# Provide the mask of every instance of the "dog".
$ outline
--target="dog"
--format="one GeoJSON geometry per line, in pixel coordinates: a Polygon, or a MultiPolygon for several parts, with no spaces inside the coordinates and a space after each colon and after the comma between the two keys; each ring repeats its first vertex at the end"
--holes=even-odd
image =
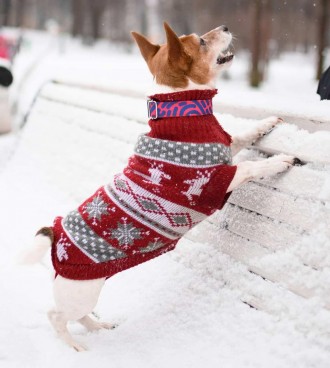
{"type": "Polygon", "coordinates": [[[281,118],[271,117],[262,120],[254,132],[233,138],[223,130],[212,113],[212,98],[216,94],[215,83],[220,72],[231,64],[234,55],[228,51],[233,38],[227,26],[220,26],[201,36],[193,34],[178,37],[168,24],[164,23],[167,43],[160,45],[152,43],[144,36],[136,32],[131,32],[155,80],[155,93],[148,102],[148,108],[150,132],[139,137],[134,152],[123,172],[115,176],[110,183],[100,188],[77,209],[65,216],[56,218],[52,227],[44,227],[37,232],[33,249],[28,251],[24,263],[32,263],[40,261],[50,247],[56,275],[54,282],[54,295],[56,307],[47,314],[50,321],[60,339],[77,351],[83,351],[87,348],[75,341],[67,329],[68,321],[78,321],[90,331],[113,328],[113,324],[97,321],[90,317],[106,279],[119,272],[149,260],[173,249],[180,238],[191,228],[224,205],[232,190],[250,180],[273,175],[286,171],[294,164],[294,157],[281,154],[261,161],[245,161],[232,166],[232,156],[262,136],[280,122],[281,118]]]}

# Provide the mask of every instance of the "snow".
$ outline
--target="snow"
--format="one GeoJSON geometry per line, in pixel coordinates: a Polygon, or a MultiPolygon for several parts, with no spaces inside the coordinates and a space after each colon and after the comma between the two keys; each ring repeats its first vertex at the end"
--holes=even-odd
{"type": "Polygon", "coordinates": [[[246,83],[242,83],[246,75],[248,68],[245,57],[240,60],[238,55],[230,71],[232,76],[230,80],[221,81],[219,87],[221,95],[219,95],[220,109],[222,104],[238,108],[238,106],[263,110],[271,110],[273,115],[296,115],[314,120],[322,120],[329,121],[330,101],[320,101],[319,95],[316,94],[317,84],[314,78],[314,70],[315,68],[313,55],[306,55],[287,53],[272,61],[267,74],[269,81],[264,83],[260,89],[251,90],[246,83]]]}
{"type": "MultiPolygon", "coordinates": [[[[79,92],[73,87],[48,85],[35,105],[24,129],[18,134],[0,137],[0,241],[2,252],[0,259],[0,325],[0,363],[2,367],[87,367],[91,366],[137,368],[159,367],[256,368],[273,367],[290,368],[295,365],[301,368],[329,367],[329,312],[321,307],[317,297],[305,300],[274,285],[265,286],[265,282],[248,271],[246,266],[221,252],[221,244],[183,239],[175,251],[112,277],[105,285],[95,312],[103,320],[120,324],[115,330],[89,334],[77,323],[69,326],[76,339],[88,346],[90,350],[79,354],[68,348],[57,339],[47,319],[46,311],[52,307],[52,268],[48,257],[43,264],[27,268],[16,264],[17,253],[31,243],[35,230],[52,222],[53,218],[72,209],[125,164],[138,134],[147,130],[144,120],[145,101],[140,98],[119,97],[96,91],[79,92]],[[241,301],[252,291],[256,297],[269,299],[268,307],[277,313],[269,313],[252,309],[241,301]],[[281,306],[282,300],[288,301],[285,314],[281,306]],[[74,107],[63,104],[74,102],[74,107]]],[[[104,87],[130,88],[137,91],[144,91],[150,79],[146,68],[137,53],[128,54],[101,44],[92,49],[84,49],[75,42],[67,40],[66,53],[60,55],[54,46],[50,48],[43,34],[31,34],[32,43],[30,51],[24,50],[16,62],[22,73],[12,91],[12,99],[16,101],[21,117],[28,111],[35,94],[46,80],[54,78],[104,87]],[[44,55],[38,66],[30,69],[39,54],[44,55]],[[23,70],[30,70],[24,82],[18,82],[26,75],[23,70]]],[[[299,62],[294,65],[306,74],[295,75],[289,70],[289,84],[282,86],[280,81],[269,83],[260,91],[251,91],[245,86],[236,89],[245,67],[239,63],[231,81],[221,81],[220,101],[240,100],[250,104],[271,104],[280,108],[321,116],[327,118],[323,105],[317,101],[310,65],[299,62]],[[290,103],[295,82],[299,83],[295,103],[290,103]],[[307,82],[301,82],[301,75],[309,75],[307,82]],[[309,100],[314,107],[304,109],[309,100]]],[[[274,147],[301,153],[320,163],[329,159],[329,132],[307,133],[284,123],[263,140],[268,145],[278,142],[274,147]]],[[[319,253],[328,255],[329,239],[322,231],[305,237],[288,252],[284,250],[274,256],[280,267],[298,267],[302,248],[312,263],[322,261],[323,273],[310,280],[311,286],[320,284],[317,277],[328,278],[329,258],[317,259],[319,253]],[[317,247],[321,251],[317,254],[310,252],[317,247]]],[[[251,129],[253,121],[221,114],[218,118],[231,133],[251,129]]],[[[311,195],[329,201],[329,169],[325,166],[318,172],[320,184],[311,195]]],[[[268,72],[278,75],[283,84],[287,78],[286,71],[290,64],[280,59],[268,72]]],[[[259,266],[274,266],[274,258],[264,257],[259,266]]],[[[196,230],[201,240],[207,236],[202,227],[196,230]]],[[[299,172],[305,175],[314,167],[304,167],[299,172]]],[[[300,182],[290,183],[299,194],[300,182]]],[[[326,284],[321,292],[329,290],[326,284]]]]}
{"type": "Polygon", "coordinates": [[[7,164],[10,159],[11,155],[13,154],[16,143],[18,139],[17,135],[15,134],[5,134],[7,135],[3,135],[0,139],[0,171],[7,164]]]}

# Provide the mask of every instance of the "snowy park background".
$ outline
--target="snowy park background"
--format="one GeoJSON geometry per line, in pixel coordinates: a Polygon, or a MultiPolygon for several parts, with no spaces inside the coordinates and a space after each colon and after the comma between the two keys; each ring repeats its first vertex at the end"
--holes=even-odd
{"type": "MultiPolygon", "coordinates": [[[[31,121],[29,115],[38,92],[51,81],[87,87],[101,91],[120,91],[121,98],[94,94],[82,102],[90,106],[101,106],[112,113],[104,117],[101,112],[96,119],[109,121],[109,131],[112,124],[133,142],[138,132],[134,122],[143,118],[145,100],[142,96],[152,89],[152,78],[136,47],[127,40],[128,29],[153,32],[153,38],[162,37],[161,22],[164,13],[157,13],[157,6],[168,12],[172,2],[165,6],[162,1],[132,1],[112,2],[120,11],[115,25],[119,32],[92,41],[86,34],[72,37],[67,28],[67,13],[63,19],[62,30],[52,20],[48,25],[33,23],[34,10],[39,4],[44,18],[56,4],[67,9],[69,1],[48,2],[26,1],[25,28],[7,27],[2,31],[10,37],[23,36],[20,51],[14,58],[12,68],[15,81],[8,91],[13,120],[11,132],[0,135],[0,246],[2,253],[0,260],[0,367],[87,367],[94,364],[100,367],[131,367],[252,368],[277,367],[327,368],[330,361],[330,335],[328,315],[320,308],[315,298],[300,305],[293,297],[291,310],[279,315],[253,309],[240,301],[247,284],[253,285],[260,293],[264,292],[262,283],[257,282],[245,266],[220,251],[220,245],[182,240],[176,251],[117,275],[107,282],[95,312],[102,320],[118,323],[119,327],[112,331],[102,331],[96,334],[87,334],[82,327],[73,324],[70,328],[78,339],[91,349],[80,355],[63,345],[56,337],[47,320],[46,311],[52,307],[52,270],[49,258],[43,264],[27,268],[15,264],[18,252],[31,243],[36,230],[42,226],[50,224],[55,216],[66,214],[91,192],[90,184],[102,185],[105,178],[120,169],[120,164],[114,163],[109,172],[104,172],[109,165],[100,161],[91,178],[77,186],[70,174],[73,169],[66,160],[56,164],[57,157],[50,155],[47,147],[39,144],[48,134],[52,136],[60,154],[62,138],[55,120],[53,125],[50,111],[38,112],[31,121]],[[61,186],[56,186],[40,174],[41,155],[62,177],[61,186]],[[131,5],[131,9],[121,28],[120,18],[131,5]],[[143,24],[139,18],[143,10],[147,14],[143,24]],[[135,103],[129,99],[133,96],[140,97],[135,103]],[[126,119],[120,113],[126,110],[126,119]]],[[[219,93],[216,99],[219,120],[229,132],[234,133],[254,122],[235,117],[235,109],[244,109],[251,115],[275,114],[329,122],[330,101],[320,101],[317,93],[317,24],[313,25],[304,45],[287,46],[271,59],[264,71],[264,79],[258,88],[250,88],[251,53],[245,36],[236,30],[239,45],[232,68],[218,82],[219,93]],[[233,115],[221,114],[221,105],[231,109],[233,115]]],[[[86,141],[86,136],[77,131],[74,146],[82,151],[71,152],[72,156],[84,156],[83,166],[89,168],[95,161],[87,153],[89,148],[97,154],[102,139],[92,134],[99,127],[94,118],[73,109],[69,116],[65,109],[55,112],[68,119],[82,119],[95,140],[86,141]]],[[[329,132],[318,133],[307,141],[306,155],[316,153],[329,158],[329,132]]],[[[192,21],[205,31],[217,26],[214,2],[203,1],[203,20],[211,11],[209,28],[197,22],[198,15],[194,14],[192,21]]],[[[317,23],[318,11],[322,1],[295,1],[297,13],[309,6],[316,8],[312,18],[317,23]]],[[[308,248],[323,244],[327,261],[330,240],[316,234],[308,240],[308,248]]],[[[280,141],[285,134],[292,138],[298,128],[286,125],[278,135],[280,141]]],[[[237,30],[238,17],[228,4],[228,27],[234,21],[237,30]]],[[[178,10],[179,18],[172,15],[173,27],[186,24],[178,10]]],[[[329,186],[317,195],[325,201],[330,199],[329,186]]],[[[292,2],[280,1],[272,5],[281,4],[283,14],[289,5],[292,16],[292,2]]],[[[324,48],[324,67],[330,65],[329,47],[324,48]]],[[[236,7],[250,5],[255,1],[234,1],[236,7]]],[[[70,102],[70,90],[57,97],[70,102]]],[[[131,151],[120,152],[123,163],[131,151]]],[[[329,268],[323,274],[325,282],[329,279],[329,268]]],[[[218,21],[224,23],[226,18],[222,11],[218,21]]],[[[293,30],[294,18],[287,22],[293,30]]],[[[141,133],[148,127],[140,124],[141,133]]],[[[326,284],[322,292],[330,291],[326,284]]],[[[273,28],[285,27],[283,23],[273,28]]],[[[196,6],[201,2],[191,1],[196,6]]]]}

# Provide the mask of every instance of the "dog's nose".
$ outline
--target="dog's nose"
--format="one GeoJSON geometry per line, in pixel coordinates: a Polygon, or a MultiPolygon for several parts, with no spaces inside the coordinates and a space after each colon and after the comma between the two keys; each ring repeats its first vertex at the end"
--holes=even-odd
{"type": "Polygon", "coordinates": [[[223,25],[220,27],[223,32],[228,32],[229,30],[229,28],[227,26],[223,25]]]}

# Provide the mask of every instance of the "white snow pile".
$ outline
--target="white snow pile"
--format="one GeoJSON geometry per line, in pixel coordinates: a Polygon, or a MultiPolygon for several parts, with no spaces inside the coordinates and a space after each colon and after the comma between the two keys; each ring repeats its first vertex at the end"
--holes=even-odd
{"type": "MultiPolygon", "coordinates": [[[[0,248],[2,252],[0,259],[0,365],[5,368],[16,367],[105,367],[146,368],[157,367],[258,368],[271,367],[328,368],[330,359],[330,333],[317,326],[328,316],[327,311],[318,308],[317,313],[313,313],[314,302],[300,304],[299,299],[292,295],[292,308],[281,316],[252,309],[240,300],[246,289],[252,286],[257,294],[269,295],[275,305],[283,291],[274,284],[270,289],[263,280],[250,273],[246,267],[221,252],[220,243],[209,244],[182,239],[175,251],[116,275],[105,283],[95,314],[103,320],[120,324],[115,330],[89,334],[77,323],[69,326],[76,339],[89,347],[89,352],[77,353],[58,340],[47,319],[46,312],[53,306],[52,293],[53,272],[49,257],[42,264],[29,267],[18,266],[15,261],[18,252],[32,241],[34,233],[42,226],[51,224],[55,216],[65,214],[122,168],[131,152],[136,136],[146,130],[146,126],[132,117],[118,117],[114,112],[97,112],[40,98],[34,107],[12,156],[3,165],[0,161],[0,248]],[[317,329],[303,330],[299,321],[307,318],[316,322],[317,329]]],[[[131,83],[138,85],[141,75],[133,78],[135,72],[141,70],[134,58],[112,53],[111,64],[102,50],[98,58],[93,54],[99,65],[106,65],[116,73],[132,62],[131,83]]],[[[29,82],[33,91],[60,61],[46,56],[39,77],[36,71],[32,72],[20,98],[26,105],[31,96],[27,96],[29,82]]],[[[74,48],[60,64],[74,66],[77,60],[84,60],[77,68],[77,76],[83,77],[89,69],[87,51],[74,48]]],[[[231,132],[242,127],[244,119],[222,116],[223,125],[231,132]]],[[[310,142],[310,152],[322,145],[324,150],[328,150],[326,135],[316,134],[310,142]]],[[[284,126],[273,132],[286,144],[284,136],[297,133],[284,126]]],[[[316,236],[307,241],[310,248],[312,243],[320,244],[325,240],[316,236]]],[[[0,137],[0,149],[8,144],[4,137],[0,137]]],[[[59,101],[63,95],[51,95],[59,101]]],[[[127,104],[115,108],[127,109],[127,104]]],[[[114,103],[109,96],[108,106],[114,103]]],[[[100,76],[106,68],[97,71],[100,76]]],[[[91,101],[98,106],[101,101],[91,101]]],[[[125,102],[117,99],[116,104],[125,102]]]]}

